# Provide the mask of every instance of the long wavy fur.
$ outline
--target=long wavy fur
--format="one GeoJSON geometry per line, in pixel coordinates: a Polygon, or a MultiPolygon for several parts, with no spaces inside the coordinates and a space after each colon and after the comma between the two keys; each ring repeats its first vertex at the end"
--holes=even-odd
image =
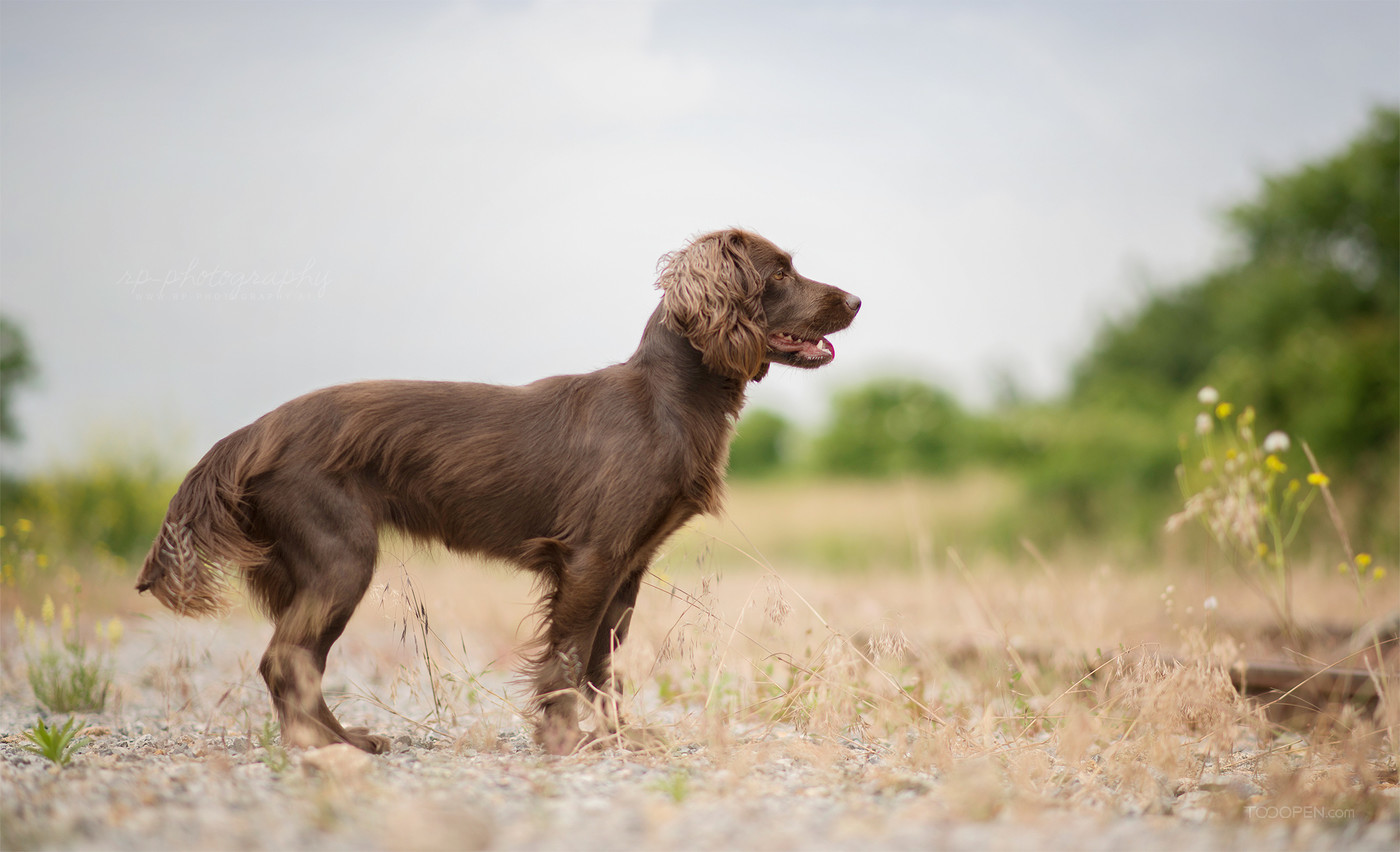
{"type": "Polygon", "coordinates": [[[711,369],[729,377],[745,381],[760,379],[768,366],[765,361],[766,339],[762,301],[764,281],[749,256],[747,241],[758,238],[742,231],[730,230],[706,234],[697,238],[685,247],[660,258],[657,287],[663,291],[664,322],[672,330],[688,338],[701,353],[703,363],[711,369]]]}

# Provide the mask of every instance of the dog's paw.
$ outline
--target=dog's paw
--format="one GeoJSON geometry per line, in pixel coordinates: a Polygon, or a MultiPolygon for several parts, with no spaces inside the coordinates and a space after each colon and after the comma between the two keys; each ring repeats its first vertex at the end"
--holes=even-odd
{"type": "Polygon", "coordinates": [[[579,729],[576,722],[571,725],[558,718],[546,720],[537,726],[535,738],[537,743],[550,754],[558,756],[565,756],[573,753],[587,742],[587,735],[579,729]]]}
{"type": "Polygon", "coordinates": [[[636,752],[658,752],[667,750],[671,742],[659,728],[644,726],[635,726],[623,724],[615,730],[594,731],[586,734],[582,743],[582,747],[597,749],[612,748],[621,748],[636,752]]]}
{"type": "Polygon", "coordinates": [[[634,751],[663,751],[669,748],[671,744],[670,738],[660,728],[651,726],[624,726],[617,732],[628,748],[634,751]]]}
{"type": "Polygon", "coordinates": [[[320,725],[309,723],[283,723],[281,727],[281,743],[284,748],[316,749],[331,745],[341,741],[331,731],[320,725]]]}
{"type": "Polygon", "coordinates": [[[373,754],[384,754],[390,751],[390,740],[382,735],[370,734],[367,727],[352,727],[345,730],[346,740],[349,744],[363,751],[373,754]]]}

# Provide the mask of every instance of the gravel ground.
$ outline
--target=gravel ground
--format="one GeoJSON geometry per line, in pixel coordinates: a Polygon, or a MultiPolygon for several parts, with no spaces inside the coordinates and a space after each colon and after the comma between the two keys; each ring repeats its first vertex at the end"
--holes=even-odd
{"type": "MultiPolygon", "coordinates": [[[[114,663],[116,690],[107,712],[84,716],[91,742],[61,771],[21,747],[37,712],[12,640],[7,645],[0,708],[0,829],[5,849],[737,849],[1292,849],[1400,849],[1400,820],[1393,816],[1375,823],[1336,821],[1323,814],[1268,815],[1260,820],[1221,817],[1220,797],[1247,800],[1259,791],[1248,775],[1205,778],[1195,786],[1164,790],[1153,804],[1105,802],[1095,807],[978,807],[966,772],[947,776],[889,765],[882,744],[815,745],[791,729],[727,730],[725,746],[676,744],[666,755],[601,750],[560,759],[540,754],[519,718],[496,707],[433,732],[406,721],[423,708],[418,694],[395,694],[391,711],[364,700],[349,700],[339,710],[347,724],[365,724],[394,738],[392,753],[374,758],[344,746],[286,754],[260,743],[257,733],[266,716],[253,668],[268,631],[265,625],[238,619],[210,624],[157,619],[127,630],[114,663]]],[[[351,643],[332,664],[347,684],[387,693],[389,686],[376,680],[387,663],[351,643]]]]}

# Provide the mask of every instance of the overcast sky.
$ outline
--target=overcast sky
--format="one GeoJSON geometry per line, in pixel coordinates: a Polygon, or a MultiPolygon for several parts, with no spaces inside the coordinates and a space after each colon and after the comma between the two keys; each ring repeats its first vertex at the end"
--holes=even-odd
{"type": "Polygon", "coordinates": [[[523,383],[549,374],[588,371],[628,357],[656,300],[655,260],[701,231],[741,224],[796,252],[799,270],[862,296],[858,323],[835,339],[839,358],[819,373],[774,369],[750,401],[816,419],[833,389],[892,372],[944,383],[970,404],[986,403],[1000,374],[1040,396],[1058,391],[1102,320],[1140,302],[1147,288],[1185,280],[1228,252],[1218,214],[1254,191],[1260,176],[1333,151],[1362,128],[1373,105],[1400,102],[1400,2],[937,2],[37,3],[0,1],[0,307],[28,330],[43,380],[16,400],[28,441],[6,453],[7,465],[75,462],[100,434],[122,434],[189,465],[215,440],[301,392],[350,380],[391,377],[523,383]]]}

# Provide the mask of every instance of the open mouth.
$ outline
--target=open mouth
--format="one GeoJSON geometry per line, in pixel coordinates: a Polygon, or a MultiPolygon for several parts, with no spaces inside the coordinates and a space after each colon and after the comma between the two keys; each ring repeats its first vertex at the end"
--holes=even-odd
{"type": "Polygon", "coordinates": [[[770,350],[783,356],[780,360],[792,366],[807,367],[815,367],[824,365],[834,360],[835,354],[834,346],[824,337],[814,340],[805,339],[784,332],[775,332],[770,334],[767,340],[770,350]]]}

